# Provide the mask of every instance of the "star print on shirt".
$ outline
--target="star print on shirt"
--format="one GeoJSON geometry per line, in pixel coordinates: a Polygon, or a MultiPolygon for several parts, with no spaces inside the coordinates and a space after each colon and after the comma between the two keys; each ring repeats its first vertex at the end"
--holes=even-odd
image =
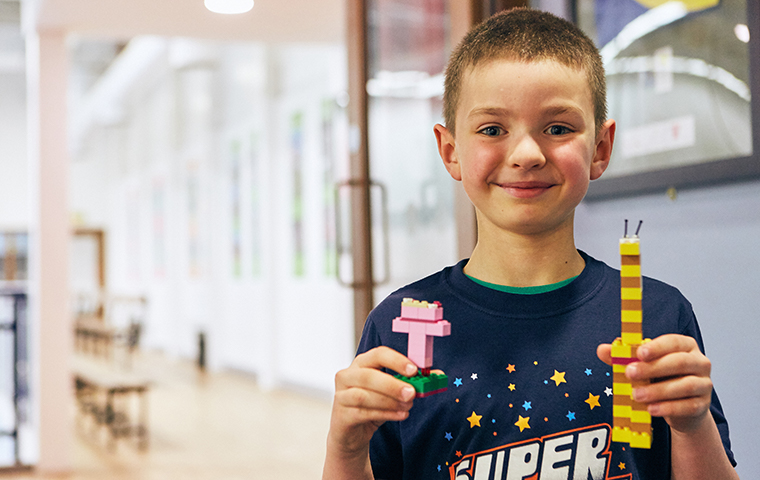
{"type": "Polygon", "coordinates": [[[451,433],[452,432],[446,432],[445,437],[448,441],[450,441],[454,438],[453,437],[451,433]]]}
{"type": "Polygon", "coordinates": [[[585,371],[585,373],[587,376],[591,376],[592,374],[592,370],[587,368],[585,371]]]}
{"type": "Polygon", "coordinates": [[[550,379],[554,381],[556,385],[557,386],[558,386],[562,383],[566,383],[565,376],[565,372],[559,372],[556,370],[554,370],[554,374],[550,379]]]}
{"type": "Polygon", "coordinates": [[[460,378],[456,378],[454,382],[453,381],[454,385],[458,387],[462,385],[462,379],[460,378]]]}
{"type": "Polygon", "coordinates": [[[508,388],[509,388],[510,391],[515,391],[516,387],[515,384],[509,384],[508,388]]]}
{"type": "Polygon", "coordinates": [[[514,424],[519,427],[521,432],[525,429],[529,429],[530,428],[529,423],[530,417],[526,417],[518,416],[518,421],[514,424]]]}
{"type": "Polygon", "coordinates": [[[527,401],[525,401],[523,405],[523,407],[526,411],[532,408],[531,402],[527,401]]]}
{"type": "Polygon", "coordinates": [[[506,366],[506,371],[507,369],[510,373],[514,373],[516,369],[515,370],[515,365],[511,364],[509,364],[507,368],[506,366]]]}
{"type": "Polygon", "coordinates": [[[607,387],[604,392],[606,396],[609,396],[613,395],[613,391],[611,387],[607,387]]]}
{"type": "Polygon", "coordinates": [[[569,421],[575,420],[575,412],[570,412],[570,410],[566,416],[567,417],[569,421]]]}
{"type": "Polygon", "coordinates": [[[589,404],[591,410],[592,410],[597,406],[601,406],[599,402],[600,395],[593,395],[589,392],[589,398],[584,401],[589,404]]]}
{"type": "Polygon", "coordinates": [[[477,373],[473,373],[471,376],[472,381],[473,380],[477,380],[478,378],[478,377],[477,373]]]}
{"type": "Polygon", "coordinates": [[[482,415],[478,415],[473,411],[471,416],[466,419],[470,422],[470,428],[472,428],[476,426],[480,427],[480,421],[482,417],[482,415]]]}

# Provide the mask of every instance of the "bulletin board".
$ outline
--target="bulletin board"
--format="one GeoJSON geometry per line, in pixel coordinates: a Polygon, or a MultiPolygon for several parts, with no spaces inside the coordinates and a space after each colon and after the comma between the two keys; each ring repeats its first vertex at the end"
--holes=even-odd
{"type": "Polygon", "coordinates": [[[597,43],[603,58],[607,75],[608,118],[616,119],[617,128],[612,160],[603,177],[591,184],[587,198],[591,200],[678,188],[693,187],[760,178],[760,8],[755,0],[575,0],[575,14],[578,25],[597,43]]]}

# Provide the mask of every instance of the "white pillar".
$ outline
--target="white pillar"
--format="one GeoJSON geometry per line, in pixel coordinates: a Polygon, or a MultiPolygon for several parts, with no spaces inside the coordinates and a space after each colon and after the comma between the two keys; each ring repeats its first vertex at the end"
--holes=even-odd
{"type": "Polygon", "coordinates": [[[72,348],[72,331],[69,309],[68,269],[70,232],[68,206],[67,95],[68,62],[64,31],[43,31],[27,34],[27,55],[28,151],[30,179],[30,233],[29,318],[31,334],[31,360],[37,410],[39,430],[39,457],[36,468],[45,472],[61,472],[71,469],[72,422],[71,418],[72,384],[69,360],[72,348]]]}

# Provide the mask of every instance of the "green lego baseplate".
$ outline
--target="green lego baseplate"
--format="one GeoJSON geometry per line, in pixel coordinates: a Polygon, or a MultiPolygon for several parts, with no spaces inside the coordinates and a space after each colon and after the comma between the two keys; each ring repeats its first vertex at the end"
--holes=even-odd
{"type": "Polygon", "coordinates": [[[445,374],[431,373],[426,376],[419,372],[415,377],[406,377],[402,375],[396,375],[394,377],[412,385],[416,391],[416,397],[419,398],[425,397],[448,390],[448,378],[445,374]]]}

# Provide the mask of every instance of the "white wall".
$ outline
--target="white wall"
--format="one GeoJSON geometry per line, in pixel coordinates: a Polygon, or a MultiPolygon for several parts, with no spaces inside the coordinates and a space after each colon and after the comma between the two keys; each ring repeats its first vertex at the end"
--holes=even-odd
{"type": "Polygon", "coordinates": [[[737,470],[743,478],[752,478],[760,469],[760,460],[755,451],[759,444],[760,419],[752,414],[760,397],[760,386],[755,380],[760,373],[760,364],[755,356],[760,342],[759,322],[760,302],[760,182],[746,183],[681,191],[675,201],[670,200],[664,193],[599,202],[585,202],[578,208],[576,227],[578,248],[614,266],[619,265],[616,239],[622,235],[624,219],[644,221],[640,235],[642,240],[642,268],[644,274],[665,281],[678,287],[692,303],[703,335],[708,358],[713,362],[712,377],[729,422],[733,448],[738,464],[737,470]]]}

